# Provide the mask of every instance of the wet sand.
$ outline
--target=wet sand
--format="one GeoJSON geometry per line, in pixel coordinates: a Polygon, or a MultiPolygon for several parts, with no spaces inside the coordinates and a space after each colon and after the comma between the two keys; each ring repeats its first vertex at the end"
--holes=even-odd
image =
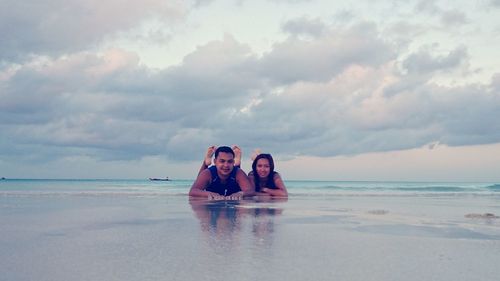
{"type": "Polygon", "coordinates": [[[329,197],[307,196],[292,196],[287,200],[254,200],[217,202],[201,200],[188,200],[188,196],[83,196],[0,196],[0,271],[4,280],[256,280],[497,280],[500,273],[498,262],[500,255],[500,219],[496,218],[500,211],[499,196],[333,196],[329,197]],[[492,214],[495,216],[471,216],[467,214],[492,214]]]}

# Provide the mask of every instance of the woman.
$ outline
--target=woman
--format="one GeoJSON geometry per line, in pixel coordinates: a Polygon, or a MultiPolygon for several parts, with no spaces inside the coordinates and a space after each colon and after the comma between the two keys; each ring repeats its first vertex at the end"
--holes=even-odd
{"type": "Polygon", "coordinates": [[[250,182],[255,186],[255,190],[258,195],[267,195],[279,197],[288,197],[287,190],[279,173],[274,171],[274,162],[272,156],[269,154],[258,154],[252,164],[252,171],[248,175],[250,182]]]}

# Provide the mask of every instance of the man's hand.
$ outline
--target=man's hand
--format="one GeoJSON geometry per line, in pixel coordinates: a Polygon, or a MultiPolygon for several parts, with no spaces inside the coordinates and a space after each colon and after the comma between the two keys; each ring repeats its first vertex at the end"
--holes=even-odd
{"type": "Polygon", "coordinates": [[[239,191],[241,192],[234,193],[230,195],[225,197],[226,200],[239,200],[243,199],[243,195],[244,195],[243,191],[239,191]]]}
{"type": "Polygon", "coordinates": [[[208,195],[208,200],[224,200],[225,198],[226,197],[217,193],[211,192],[209,192],[208,195]]]}

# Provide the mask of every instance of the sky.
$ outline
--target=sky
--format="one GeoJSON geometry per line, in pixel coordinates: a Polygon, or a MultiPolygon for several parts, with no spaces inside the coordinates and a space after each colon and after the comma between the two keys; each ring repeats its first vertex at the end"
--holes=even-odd
{"type": "Polygon", "coordinates": [[[243,170],[251,167],[250,154],[256,147],[274,156],[277,169],[285,179],[338,180],[452,181],[500,182],[500,75],[500,0],[457,1],[429,0],[412,1],[364,0],[347,2],[323,0],[143,0],[139,1],[55,0],[0,0],[0,172],[0,176],[10,178],[135,178],[162,177],[194,179],[206,149],[210,145],[239,145],[243,151],[243,170]]]}

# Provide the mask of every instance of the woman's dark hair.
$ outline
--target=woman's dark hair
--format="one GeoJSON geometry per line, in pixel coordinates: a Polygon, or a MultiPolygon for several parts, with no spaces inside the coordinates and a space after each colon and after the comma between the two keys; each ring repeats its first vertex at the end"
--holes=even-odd
{"type": "Polygon", "coordinates": [[[260,190],[260,177],[259,177],[256,169],[258,160],[263,159],[267,159],[269,163],[270,167],[270,172],[266,180],[265,181],[265,185],[269,187],[274,187],[274,173],[275,175],[274,168],[274,162],[272,157],[271,154],[259,154],[254,160],[252,164],[252,169],[254,178],[255,186],[255,191],[259,192],[260,190]]]}

